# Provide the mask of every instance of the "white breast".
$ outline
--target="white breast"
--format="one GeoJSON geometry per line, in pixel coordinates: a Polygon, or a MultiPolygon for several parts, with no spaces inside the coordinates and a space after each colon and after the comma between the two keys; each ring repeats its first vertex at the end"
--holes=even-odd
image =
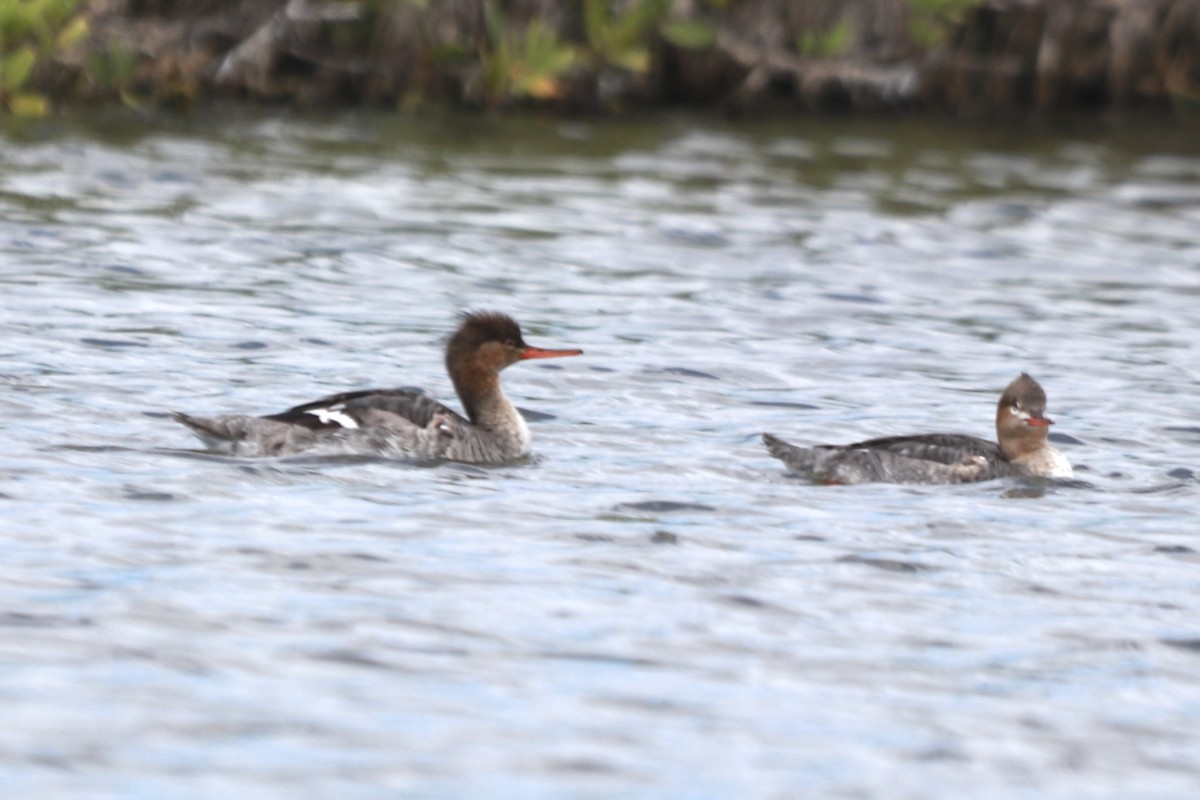
{"type": "Polygon", "coordinates": [[[1070,463],[1062,453],[1050,447],[1045,447],[1019,461],[1020,465],[1029,475],[1053,478],[1072,478],[1074,474],[1070,463]]]}

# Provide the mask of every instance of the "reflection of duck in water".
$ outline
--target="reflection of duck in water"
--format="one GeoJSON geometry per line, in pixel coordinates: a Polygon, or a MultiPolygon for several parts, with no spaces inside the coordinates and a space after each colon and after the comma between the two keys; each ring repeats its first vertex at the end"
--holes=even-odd
{"type": "Polygon", "coordinates": [[[1053,422],[1045,416],[1046,396],[1041,386],[1027,374],[1023,373],[1004,390],[997,407],[996,428],[999,444],[962,434],[932,434],[878,438],[843,446],[797,447],[765,432],[762,436],[770,454],[782,461],[789,469],[821,482],[844,484],[872,482],[914,483],[965,483],[1009,476],[1073,477],[1073,471],[1067,459],[1047,443],[1048,428],[1053,422]]]}
{"type": "Polygon", "coordinates": [[[460,415],[419,390],[401,389],[365,390],[333,395],[269,416],[230,415],[202,419],[177,412],[173,418],[193,429],[208,446],[240,455],[288,455],[302,452],[400,455],[478,463],[501,463],[528,455],[531,435],[522,417],[502,392],[499,371],[521,360],[580,355],[581,349],[549,350],[527,346],[517,323],[507,315],[491,312],[467,313],[446,347],[445,364],[467,417],[460,415]]]}

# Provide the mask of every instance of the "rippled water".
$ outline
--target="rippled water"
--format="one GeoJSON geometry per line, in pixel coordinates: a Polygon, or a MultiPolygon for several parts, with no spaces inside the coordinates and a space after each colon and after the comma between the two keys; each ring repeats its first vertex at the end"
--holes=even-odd
{"type": "Polygon", "coordinates": [[[922,124],[791,121],[727,124],[678,117],[621,123],[357,116],[331,120],[233,118],[173,123],[71,122],[3,133],[0,154],[1,427],[0,488],[0,783],[9,797],[972,797],[1194,797],[1200,782],[1200,549],[1195,471],[1200,434],[1200,139],[1162,123],[1045,131],[922,124]],[[467,307],[510,311],[535,345],[584,347],[585,357],[506,371],[508,394],[538,418],[531,461],[497,468],[365,459],[236,460],[208,455],[165,412],[272,412],[335,390],[416,383],[452,402],[440,361],[441,339],[467,307]],[[757,440],[765,429],[802,444],[938,429],[988,435],[998,391],[1023,369],[1046,386],[1058,445],[1078,468],[1079,485],[813,486],[787,476],[757,440]]]}

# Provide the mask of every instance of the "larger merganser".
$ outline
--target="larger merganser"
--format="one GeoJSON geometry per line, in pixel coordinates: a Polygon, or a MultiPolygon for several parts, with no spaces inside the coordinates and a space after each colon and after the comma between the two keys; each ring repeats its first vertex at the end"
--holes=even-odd
{"type": "Polygon", "coordinates": [[[232,415],[202,418],[176,412],[172,417],[193,430],[208,446],[237,455],[289,455],[304,452],[340,454],[378,454],[452,460],[473,463],[503,463],[529,455],[531,436],[524,419],[502,391],[498,372],[518,361],[580,355],[581,349],[540,349],[525,344],[519,325],[506,314],[491,312],[465,313],[446,347],[445,365],[467,417],[451,410],[420,390],[404,389],[363,390],[333,395],[268,416],[232,415]]]}
{"type": "Polygon", "coordinates": [[[792,470],[824,483],[845,484],[872,482],[912,483],[965,483],[1010,476],[1036,476],[1052,478],[1071,478],[1074,472],[1064,455],[1047,444],[1048,427],[1054,422],[1045,416],[1046,396],[1041,386],[1027,374],[1023,373],[1004,390],[997,407],[996,428],[999,444],[963,434],[932,434],[878,438],[842,446],[797,447],[766,432],[762,438],[770,453],[792,470]]]}

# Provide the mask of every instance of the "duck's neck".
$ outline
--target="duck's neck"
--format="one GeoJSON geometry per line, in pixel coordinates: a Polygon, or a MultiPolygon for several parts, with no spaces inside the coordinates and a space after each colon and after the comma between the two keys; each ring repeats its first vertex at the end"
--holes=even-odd
{"type": "Polygon", "coordinates": [[[503,393],[498,373],[491,369],[476,367],[477,368],[453,370],[451,377],[457,394],[468,418],[474,426],[490,430],[499,430],[514,427],[517,422],[524,423],[519,413],[503,393]]]}
{"type": "Polygon", "coordinates": [[[1016,461],[1024,459],[1047,448],[1047,436],[1044,429],[1036,430],[1031,429],[1007,435],[998,435],[1000,446],[1006,458],[1010,461],[1016,461]]]}
{"type": "Polygon", "coordinates": [[[451,377],[471,426],[464,434],[463,445],[481,460],[497,461],[521,457],[529,452],[531,435],[522,416],[503,393],[497,372],[489,370],[470,373],[458,372],[451,377]]]}

